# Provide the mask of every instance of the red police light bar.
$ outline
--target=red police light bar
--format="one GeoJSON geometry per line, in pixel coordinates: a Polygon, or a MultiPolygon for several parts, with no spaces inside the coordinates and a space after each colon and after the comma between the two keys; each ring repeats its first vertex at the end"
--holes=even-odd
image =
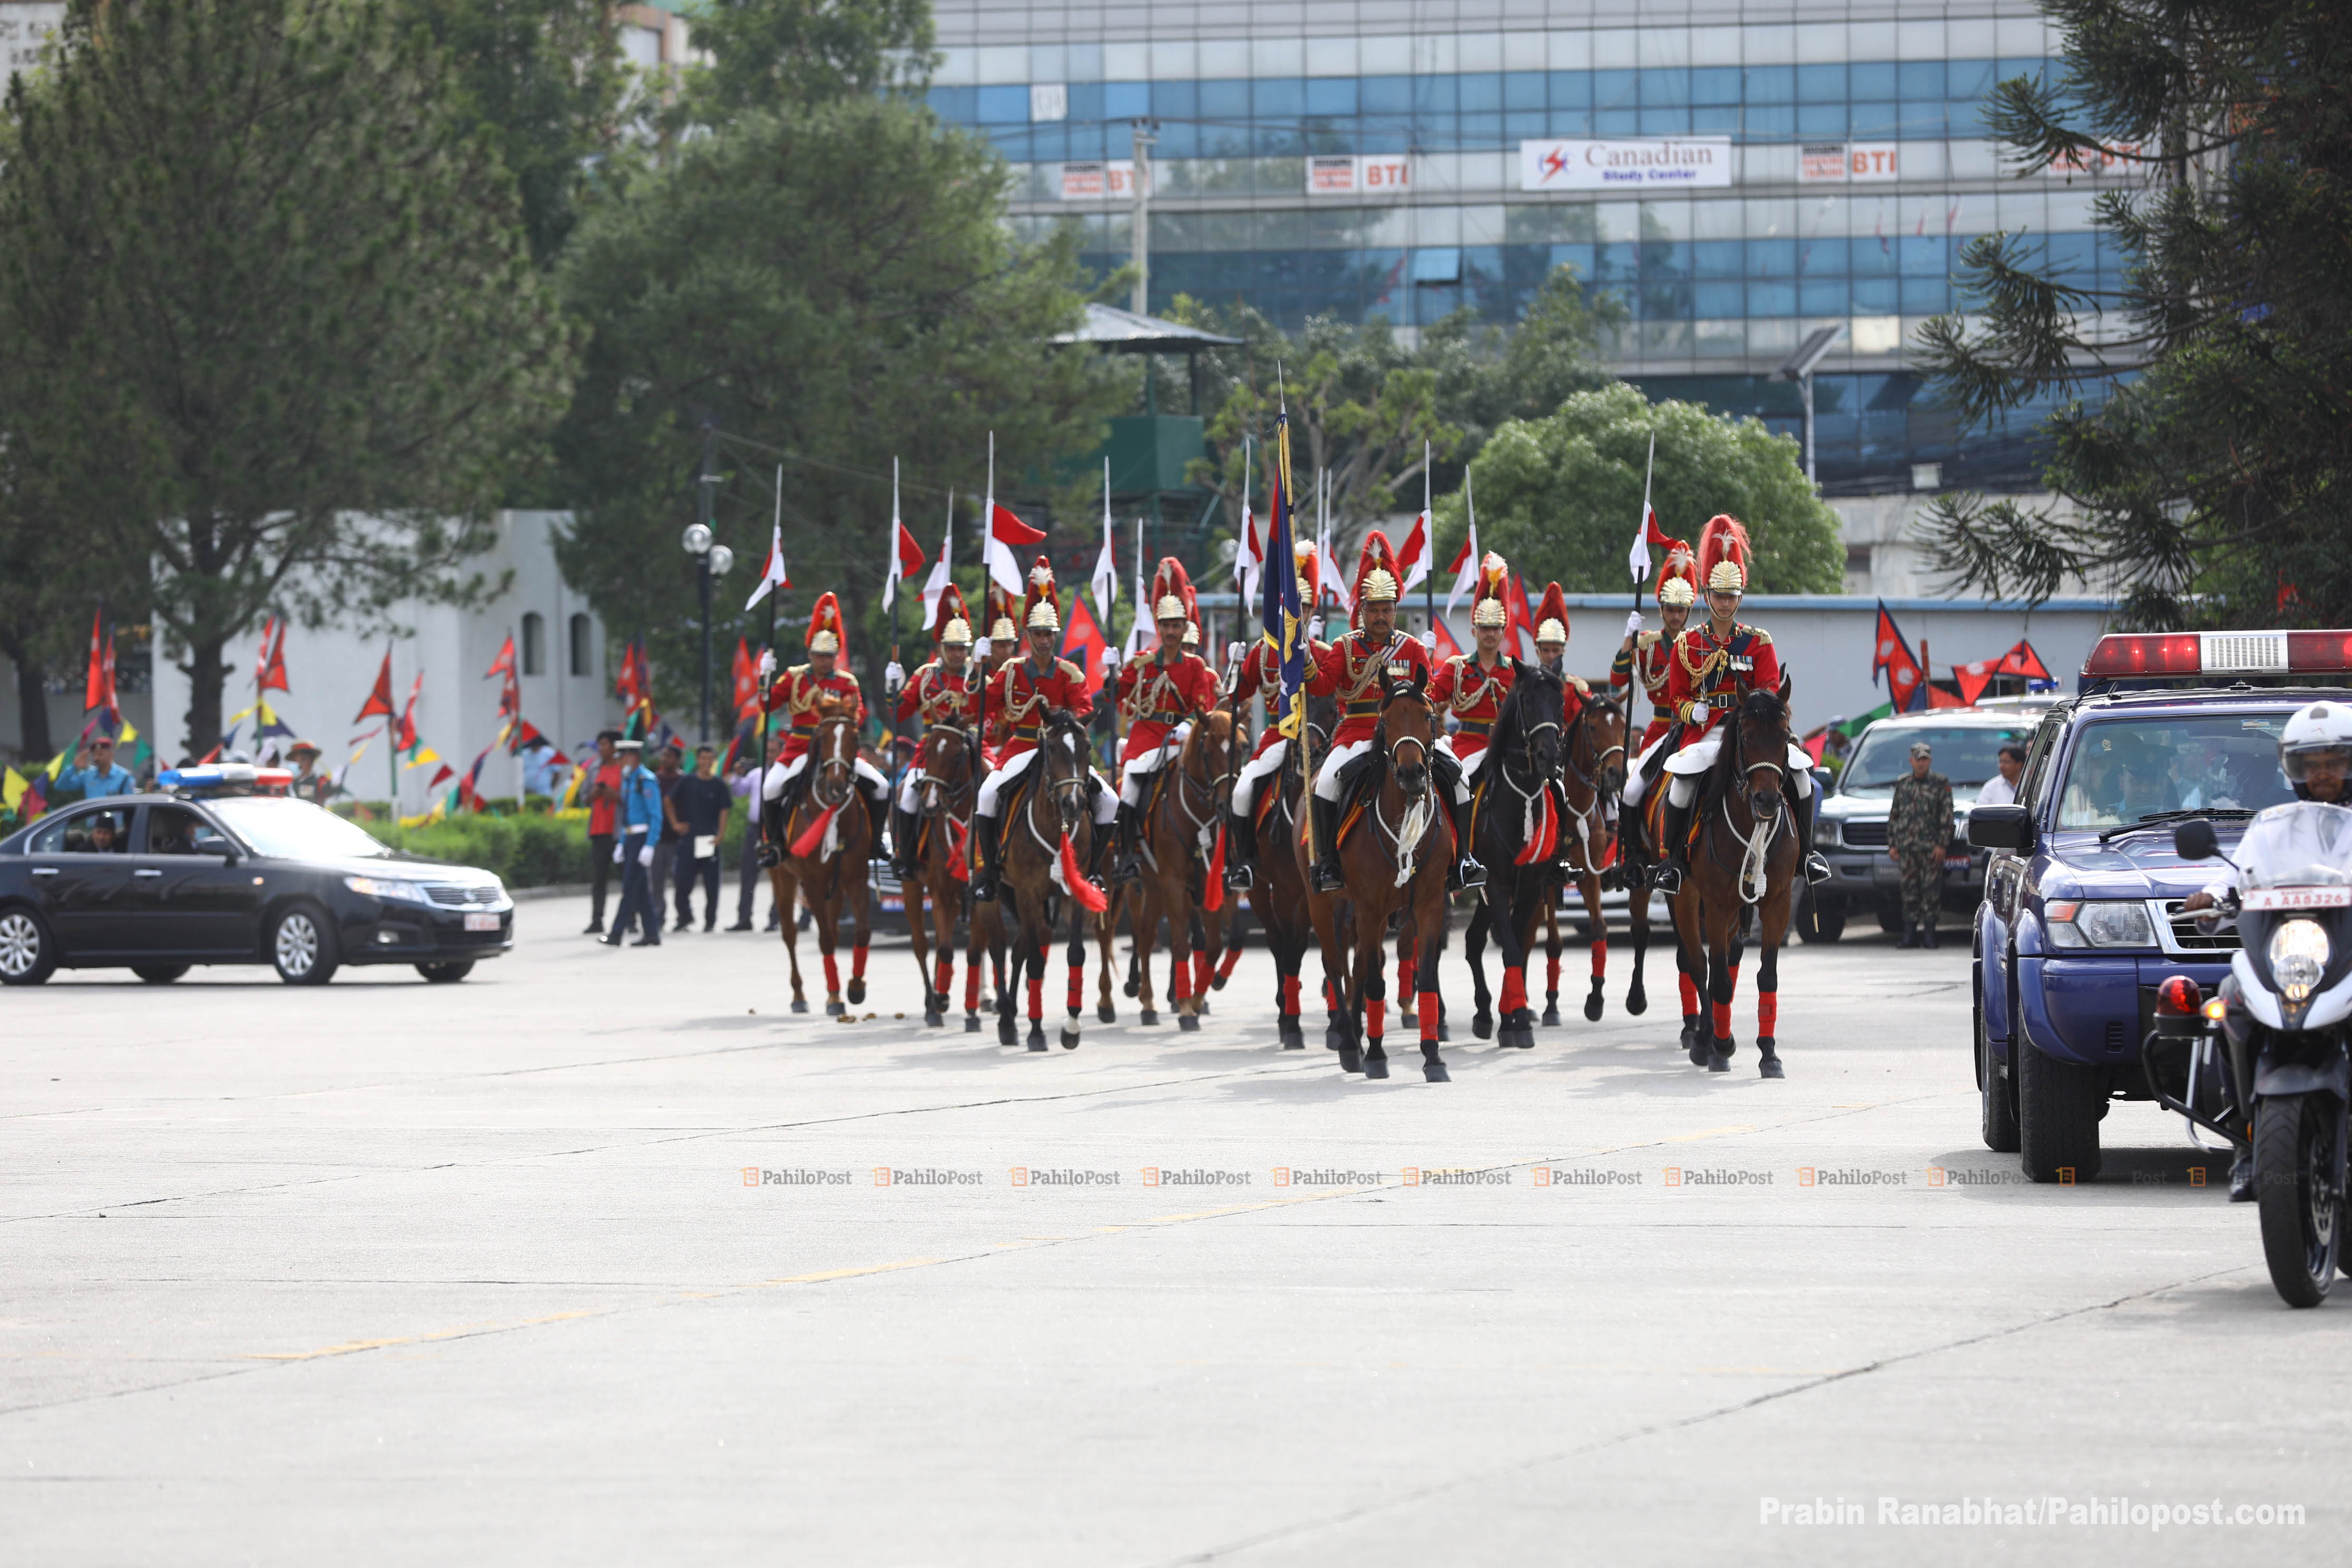
{"type": "Polygon", "coordinates": [[[2257,631],[2196,633],[2109,634],[2100,638],[2081,670],[2084,678],[2182,677],[2207,675],[2343,675],[2352,671],[2352,630],[2257,631]]]}

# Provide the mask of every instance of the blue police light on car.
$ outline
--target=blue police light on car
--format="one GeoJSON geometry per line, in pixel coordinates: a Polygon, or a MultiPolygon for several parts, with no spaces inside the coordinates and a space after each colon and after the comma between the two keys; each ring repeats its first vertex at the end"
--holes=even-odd
{"type": "Polygon", "coordinates": [[[165,791],[194,796],[229,793],[266,795],[287,793],[294,776],[289,769],[259,767],[243,763],[206,763],[162,771],[158,776],[158,786],[165,791]]]}

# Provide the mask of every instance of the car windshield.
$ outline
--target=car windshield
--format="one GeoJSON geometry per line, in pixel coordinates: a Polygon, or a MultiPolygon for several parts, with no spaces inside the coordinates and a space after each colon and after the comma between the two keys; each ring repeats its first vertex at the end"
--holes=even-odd
{"type": "Polygon", "coordinates": [[[2060,798],[2058,828],[2113,828],[2183,811],[2259,811],[2294,798],[2278,766],[2277,739],[2289,712],[2241,712],[2226,714],[2178,714],[2116,720],[2087,725],[2077,739],[2060,798]]]}
{"type": "Polygon", "coordinates": [[[391,854],[389,848],[355,825],[314,804],[288,797],[253,796],[208,800],[209,809],[257,854],[271,858],[295,859],[378,858],[391,854]]]}
{"type": "Polygon", "coordinates": [[[1891,798],[1895,783],[1910,773],[1910,747],[1916,742],[1925,740],[1932,747],[1931,770],[1944,776],[1957,791],[1977,789],[1998,771],[1998,753],[2003,743],[2025,744],[2032,732],[2031,723],[2021,722],[2015,727],[1877,725],[1864,733],[1841,779],[1841,794],[1891,798]]]}

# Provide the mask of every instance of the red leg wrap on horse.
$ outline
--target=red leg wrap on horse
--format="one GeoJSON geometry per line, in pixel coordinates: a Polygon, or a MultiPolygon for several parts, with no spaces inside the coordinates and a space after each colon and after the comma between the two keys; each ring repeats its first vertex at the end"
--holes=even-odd
{"type": "Polygon", "coordinates": [[[828,996],[837,996],[841,990],[836,955],[825,954],[823,958],[823,965],[825,975],[828,996]]]}
{"type": "Polygon", "coordinates": [[[1237,943],[1228,948],[1216,971],[1217,979],[1229,980],[1237,964],[1242,951],[1237,943]]]}
{"type": "Polygon", "coordinates": [[[1608,945],[1605,940],[1593,942],[1591,947],[1591,972],[1593,978],[1603,978],[1607,973],[1608,945]]]}
{"type": "Polygon", "coordinates": [[[1423,991],[1417,994],[1421,1038],[1423,1044],[1435,1044],[1439,1038],[1439,994],[1433,991],[1423,991]]]}
{"type": "Polygon", "coordinates": [[[1192,994],[1197,995],[1204,994],[1209,987],[1209,981],[1212,972],[1212,963],[1210,955],[1206,950],[1196,951],[1193,956],[1192,994]]]}
{"type": "Polygon", "coordinates": [[[1028,1017],[1034,1021],[1041,1020],[1043,1012],[1043,976],[1033,976],[1027,981],[1028,995],[1028,1017]]]}
{"type": "Polygon", "coordinates": [[[1382,1038],[1384,1032],[1385,1010],[1385,998],[1373,997],[1366,1000],[1367,1036],[1370,1040],[1377,1041],[1382,1038]]]}
{"type": "Polygon", "coordinates": [[[867,945],[860,944],[853,947],[852,963],[852,979],[863,980],[866,968],[869,951],[867,945]]]}
{"type": "Polygon", "coordinates": [[[1281,977],[1279,989],[1281,1012],[1286,1015],[1296,1016],[1299,1014],[1302,985],[1300,976],[1289,975],[1281,977]]]}
{"type": "Polygon", "coordinates": [[[1777,1026],[1777,991],[1759,991],[1758,1005],[1758,1030],[1760,1037],[1775,1037],[1777,1026]]]}
{"type": "MultiPolygon", "coordinates": [[[[942,956],[936,960],[936,984],[934,989],[943,997],[950,994],[952,981],[953,961],[951,957],[942,956]]],[[[974,983],[973,991],[976,1002],[976,974],[971,977],[974,983]]]]}
{"type": "Polygon", "coordinates": [[[1075,1016],[1083,1009],[1086,966],[1082,963],[1068,966],[1067,1011],[1075,1016]]]}
{"type": "Polygon", "coordinates": [[[1191,969],[1189,962],[1171,962],[1169,984],[1171,1003],[1180,1003],[1187,999],[1192,994],[1189,984],[1191,969]]]}
{"type": "Polygon", "coordinates": [[[1415,994],[1416,963],[1412,958],[1400,958],[1397,963],[1396,989],[1401,1009],[1411,1005],[1415,994]]]}
{"type": "Polygon", "coordinates": [[[1696,985],[1687,973],[1678,974],[1683,1016],[1687,1017],[1696,1016],[1699,1010],[1698,994],[1696,985]]]}
{"type": "Polygon", "coordinates": [[[1548,956],[1548,991],[1552,994],[1558,994],[1562,963],[1560,956],[1553,954],[1548,956]]]}
{"type": "MultiPolygon", "coordinates": [[[[980,989],[982,982],[981,967],[977,963],[967,965],[966,976],[965,1010],[970,1013],[976,1013],[979,1008],[980,989]]],[[[950,961],[942,960],[941,974],[948,975],[950,961]]]]}
{"type": "Polygon", "coordinates": [[[1503,972],[1502,983],[1496,1005],[1499,1013],[1507,1016],[1528,1005],[1524,968],[1520,966],[1506,966],[1503,972]]]}

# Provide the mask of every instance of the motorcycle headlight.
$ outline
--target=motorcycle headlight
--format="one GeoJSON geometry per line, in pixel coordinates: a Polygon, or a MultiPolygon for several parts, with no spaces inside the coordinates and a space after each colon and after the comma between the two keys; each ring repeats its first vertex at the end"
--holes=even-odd
{"type": "Polygon", "coordinates": [[[2107,947],[2146,947],[2157,945],[2153,928],[2144,904],[2135,900],[2054,900],[2045,905],[2044,915],[2053,946],[2061,948],[2107,947]]]}
{"type": "Polygon", "coordinates": [[[2272,974],[2286,1002],[2300,1004],[2306,1000],[2324,974],[2330,954],[2330,943],[2326,931],[2314,921],[2299,919],[2284,921],[2275,929],[2268,945],[2268,958],[2272,974]]]}

